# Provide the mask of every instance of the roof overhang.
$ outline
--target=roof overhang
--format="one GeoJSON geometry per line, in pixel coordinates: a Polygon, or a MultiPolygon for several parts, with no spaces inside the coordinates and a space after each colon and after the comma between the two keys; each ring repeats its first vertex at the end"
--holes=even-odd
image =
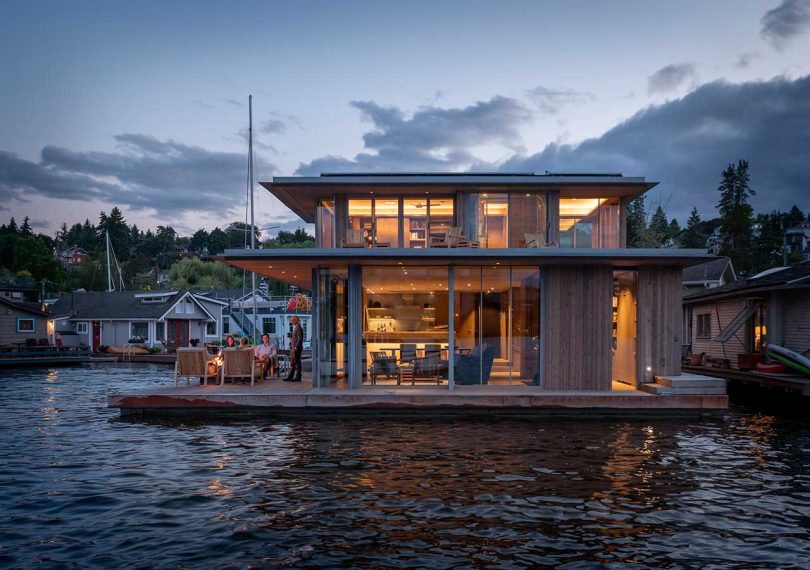
{"type": "Polygon", "coordinates": [[[233,266],[300,287],[308,289],[312,286],[312,268],[341,268],[351,264],[380,266],[391,265],[447,266],[451,264],[465,266],[498,265],[506,266],[547,265],[605,265],[627,268],[652,265],[684,267],[717,258],[699,249],[582,249],[560,248],[489,249],[456,248],[452,249],[368,248],[364,249],[340,248],[313,248],[309,249],[229,249],[216,258],[233,266]]]}
{"type": "Polygon", "coordinates": [[[559,191],[561,197],[636,198],[659,183],[650,182],[641,177],[624,177],[620,175],[582,175],[486,174],[482,175],[466,174],[448,175],[427,174],[423,175],[352,175],[308,177],[274,177],[272,181],[259,183],[307,223],[314,223],[319,202],[332,199],[338,194],[359,195],[379,194],[383,195],[394,193],[399,196],[434,194],[454,194],[460,192],[487,192],[492,193],[559,191]]]}

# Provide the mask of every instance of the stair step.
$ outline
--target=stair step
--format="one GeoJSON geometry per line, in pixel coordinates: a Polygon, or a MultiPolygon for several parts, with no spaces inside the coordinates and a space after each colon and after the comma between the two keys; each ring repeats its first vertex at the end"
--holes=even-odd
{"type": "Polygon", "coordinates": [[[648,383],[642,385],[640,389],[646,392],[658,395],[725,395],[726,391],[725,387],[673,387],[655,383],[648,383]]]}
{"type": "Polygon", "coordinates": [[[656,383],[665,386],[675,388],[726,388],[726,379],[705,376],[694,374],[683,374],[676,376],[655,376],[656,383]]]}

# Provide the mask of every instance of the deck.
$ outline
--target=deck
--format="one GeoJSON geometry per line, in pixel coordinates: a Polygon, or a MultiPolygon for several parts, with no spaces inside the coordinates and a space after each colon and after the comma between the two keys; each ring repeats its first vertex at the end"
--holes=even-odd
{"type": "Polygon", "coordinates": [[[797,374],[786,373],[782,374],[764,373],[753,371],[745,371],[727,368],[718,368],[695,366],[684,366],[683,371],[696,373],[706,376],[711,376],[725,379],[733,383],[747,384],[791,392],[805,396],[810,396],[810,378],[797,374]]]}
{"type": "Polygon", "coordinates": [[[314,388],[306,377],[302,383],[286,383],[275,379],[266,383],[225,385],[172,385],[108,396],[108,407],[120,409],[123,414],[169,415],[174,414],[214,415],[231,412],[265,415],[306,412],[352,413],[356,411],[385,409],[392,411],[408,412],[432,410],[439,411],[478,411],[514,413],[557,412],[611,414],[632,412],[647,415],[688,413],[701,415],[722,413],[729,405],[726,395],[655,395],[627,388],[619,388],[608,392],[586,391],[550,391],[528,386],[459,386],[451,391],[445,386],[377,386],[351,390],[336,388],[314,388]]]}

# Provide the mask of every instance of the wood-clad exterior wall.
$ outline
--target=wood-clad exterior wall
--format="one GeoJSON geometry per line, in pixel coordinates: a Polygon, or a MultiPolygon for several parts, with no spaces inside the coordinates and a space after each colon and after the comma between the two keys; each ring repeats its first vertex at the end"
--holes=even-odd
{"type": "Polygon", "coordinates": [[[544,349],[543,376],[543,388],[547,390],[611,390],[612,354],[611,326],[612,308],[612,268],[605,266],[549,266],[544,268],[545,310],[545,320],[542,340],[544,349]]]}
{"type": "Polygon", "coordinates": [[[737,355],[748,352],[749,338],[748,323],[741,326],[731,338],[724,343],[711,340],[724,330],[746,306],[746,299],[733,299],[723,301],[692,305],[692,333],[691,350],[692,354],[699,354],[704,353],[708,356],[720,359],[728,359],[732,368],[738,368],[737,355]],[[710,328],[708,336],[699,336],[698,323],[698,318],[704,315],[709,315],[710,328]]]}
{"type": "Polygon", "coordinates": [[[810,290],[805,288],[784,294],[783,299],[783,346],[796,352],[802,353],[810,349],[810,290]]]}
{"type": "Polygon", "coordinates": [[[30,312],[23,309],[18,309],[4,304],[0,306],[1,315],[0,313],[0,344],[22,343],[29,339],[48,338],[47,323],[47,318],[30,312]],[[35,330],[31,331],[27,331],[17,332],[17,322],[19,318],[28,319],[33,319],[35,330]]]}
{"type": "Polygon", "coordinates": [[[637,361],[637,378],[640,384],[654,381],[654,375],[678,375],[681,371],[682,319],[681,291],[682,268],[663,266],[643,266],[638,268],[637,289],[637,336],[638,340],[637,361]]]}

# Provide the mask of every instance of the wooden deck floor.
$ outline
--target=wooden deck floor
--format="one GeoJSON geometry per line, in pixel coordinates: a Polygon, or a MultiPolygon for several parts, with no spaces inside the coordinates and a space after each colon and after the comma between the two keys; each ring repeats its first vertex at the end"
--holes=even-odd
{"type": "Polygon", "coordinates": [[[226,385],[173,385],[108,396],[108,407],[121,409],[122,413],[167,413],[181,411],[200,413],[223,411],[245,411],[260,413],[297,409],[343,411],[371,409],[422,410],[485,410],[520,411],[545,410],[636,411],[667,413],[688,411],[702,413],[717,413],[728,408],[727,396],[658,396],[619,385],[610,392],[584,391],[549,391],[530,386],[458,386],[451,392],[446,386],[426,385],[409,386],[381,385],[351,390],[336,388],[314,388],[306,377],[302,383],[287,383],[277,379],[252,386],[246,384],[226,385]]]}

